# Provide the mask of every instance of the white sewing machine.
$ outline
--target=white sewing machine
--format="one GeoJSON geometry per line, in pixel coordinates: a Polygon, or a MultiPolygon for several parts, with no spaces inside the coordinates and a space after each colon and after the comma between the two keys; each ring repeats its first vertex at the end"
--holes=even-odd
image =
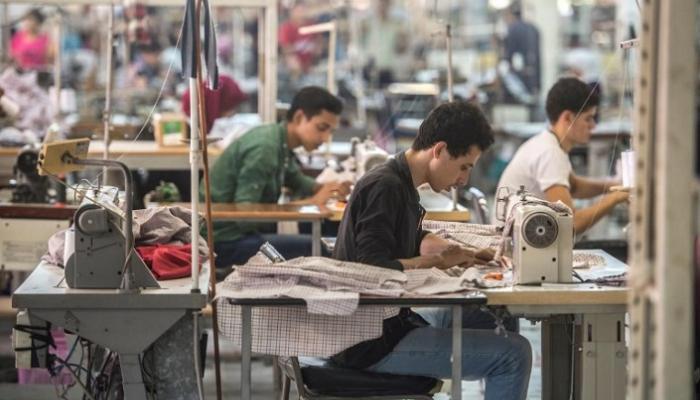
{"type": "Polygon", "coordinates": [[[385,150],[377,146],[372,140],[368,139],[361,141],[357,138],[353,138],[351,141],[351,154],[355,161],[355,175],[357,180],[370,170],[386,162],[389,156],[385,150]]]}
{"type": "Polygon", "coordinates": [[[351,147],[350,156],[339,164],[333,159],[315,180],[319,183],[324,183],[338,181],[348,181],[357,182],[365,173],[382,164],[389,158],[389,154],[384,150],[376,145],[372,140],[368,139],[361,141],[356,137],[351,138],[351,147]]]}
{"type": "Polygon", "coordinates": [[[509,219],[513,219],[512,224],[513,252],[513,278],[514,284],[529,284],[546,282],[565,283],[572,281],[573,252],[573,214],[564,207],[560,208],[532,196],[521,190],[514,196],[510,196],[508,201],[509,219]]]}

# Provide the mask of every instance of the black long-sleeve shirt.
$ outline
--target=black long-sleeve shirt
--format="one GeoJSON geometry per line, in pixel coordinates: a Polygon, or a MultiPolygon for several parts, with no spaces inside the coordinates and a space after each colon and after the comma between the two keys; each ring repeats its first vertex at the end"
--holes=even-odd
{"type": "MultiPolygon", "coordinates": [[[[404,153],[399,153],[395,158],[374,169],[361,178],[356,184],[341,222],[334,251],[334,259],[357,262],[403,271],[403,266],[398,260],[419,256],[420,244],[427,232],[423,231],[421,225],[425,210],[420,204],[418,193],[414,186],[410,171],[404,153]]],[[[401,339],[414,328],[428,325],[421,317],[407,309],[402,309],[400,315],[384,320],[382,337],[360,343],[342,352],[334,357],[335,362],[346,367],[365,368],[374,364],[386,356],[401,339]]]]}

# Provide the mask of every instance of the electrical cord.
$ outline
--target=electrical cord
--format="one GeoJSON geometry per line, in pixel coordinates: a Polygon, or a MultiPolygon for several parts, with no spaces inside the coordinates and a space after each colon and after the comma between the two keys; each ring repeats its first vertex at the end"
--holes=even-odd
{"type": "Polygon", "coordinates": [[[78,375],[74,372],[69,363],[59,357],[55,357],[54,360],[55,360],[67,367],[67,369],[71,374],[74,378],[76,383],[81,386],[83,390],[85,395],[91,400],[96,400],[94,396],[90,393],[88,389],[83,383],[80,379],[78,375]]]}

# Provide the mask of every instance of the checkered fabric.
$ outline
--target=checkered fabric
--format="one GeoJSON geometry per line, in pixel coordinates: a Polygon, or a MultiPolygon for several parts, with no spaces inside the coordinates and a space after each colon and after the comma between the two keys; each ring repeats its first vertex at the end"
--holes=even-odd
{"type": "MultiPolygon", "coordinates": [[[[304,356],[329,357],[358,343],[379,337],[382,333],[382,322],[391,312],[387,313],[387,307],[379,306],[361,306],[350,316],[340,316],[309,314],[304,306],[276,306],[274,307],[253,307],[251,313],[252,350],[257,353],[284,356],[304,356]]],[[[219,328],[222,335],[237,344],[241,345],[241,307],[231,304],[223,297],[216,302],[219,328]]]]}
{"type": "Polygon", "coordinates": [[[315,257],[295,259],[280,263],[273,264],[259,252],[245,265],[239,267],[221,283],[217,285],[217,300],[218,322],[221,335],[241,345],[241,306],[231,304],[226,298],[262,298],[279,297],[302,298],[307,303],[306,307],[298,306],[253,307],[251,313],[252,350],[264,354],[284,356],[306,356],[329,357],[355,344],[382,336],[382,321],[398,314],[400,308],[380,306],[358,306],[360,288],[370,293],[400,296],[407,278],[403,273],[365,265],[315,257]],[[354,288],[356,291],[338,290],[340,288],[354,288]]]}
{"type": "Polygon", "coordinates": [[[241,307],[230,303],[227,299],[286,297],[305,299],[306,306],[252,306],[252,350],[259,353],[284,356],[307,356],[328,357],[358,343],[379,337],[382,333],[382,321],[398,314],[400,308],[383,306],[358,306],[360,294],[398,297],[404,294],[414,294],[425,295],[463,291],[468,289],[468,282],[460,276],[453,277],[438,269],[400,271],[318,257],[306,257],[273,264],[263,257],[256,256],[217,285],[217,307],[219,328],[222,335],[237,344],[241,344],[241,307]]]}
{"type": "Polygon", "coordinates": [[[430,231],[438,236],[469,248],[478,249],[490,248],[496,250],[500,247],[503,239],[500,229],[497,225],[492,225],[474,224],[454,222],[428,221],[423,221],[423,229],[430,231]]]}

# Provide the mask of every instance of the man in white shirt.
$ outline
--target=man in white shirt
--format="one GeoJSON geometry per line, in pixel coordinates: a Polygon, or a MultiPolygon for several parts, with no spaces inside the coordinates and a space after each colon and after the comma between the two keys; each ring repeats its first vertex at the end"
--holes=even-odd
{"type": "Polygon", "coordinates": [[[550,125],[548,129],[526,141],[518,150],[500,178],[498,187],[509,187],[513,193],[522,185],[529,192],[536,196],[551,202],[561,201],[574,210],[574,231],[579,234],[592,226],[618,204],[628,200],[628,194],[624,192],[614,192],[605,194],[607,190],[618,182],[581,177],[574,174],[568,154],[574,146],[587,144],[596,125],[595,120],[599,98],[585,83],[576,78],[561,78],[549,91],[546,102],[546,110],[550,125]],[[573,209],[573,198],[591,198],[603,195],[597,202],[587,208],[573,209]]]}

